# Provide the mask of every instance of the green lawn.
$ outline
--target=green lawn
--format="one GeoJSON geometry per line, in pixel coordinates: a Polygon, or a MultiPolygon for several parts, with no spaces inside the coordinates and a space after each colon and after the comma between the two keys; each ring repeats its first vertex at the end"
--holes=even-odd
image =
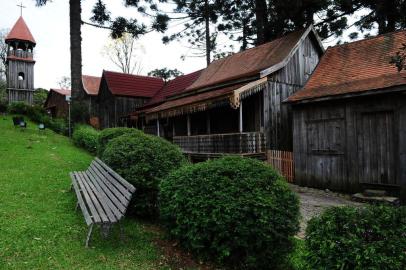
{"type": "Polygon", "coordinates": [[[152,242],[153,234],[147,232],[145,227],[130,219],[126,221],[125,231],[127,239],[125,243],[120,242],[116,228],[108,240],[103,240],[97,230],[90,248],[86,249],[84,245],[87,229],[80,211],[74,211],[76,201],[74,193],[70,192],[70,179],[67,172],[75,170],[84,170],[89,164],[92,158],[88,153],[75,147],[67,138],[56,134],[49,130],[44,133],[39,133],[34,124],[30,123],[28,129],[24,131],[13,127],[11,117],[0,117],[0,269],[158,269],[159,254],[152,242]]]}

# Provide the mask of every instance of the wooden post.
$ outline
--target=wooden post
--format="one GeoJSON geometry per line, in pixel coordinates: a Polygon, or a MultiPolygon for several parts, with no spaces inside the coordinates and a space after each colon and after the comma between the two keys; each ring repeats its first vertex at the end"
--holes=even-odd
{"type": "Polygon", "coordinates": [[[211,122],[210,115],[209,111],[207,111],[206,116],[206,130],[208,135],[211,134],[211,122]]]}
{"type": "Polygon", "coordinates": [[[173,120],[172,123],[172,137],[175,137],[176,135],[175,124],[175,120],[173,120]]]}
{"type": "Polygon", "coordinates": [[[157,121],[157,136],[160,137],[160,122],[158,118],[157,121]]]}
{"type": "Polygon", "coordinates": [[[242,106],[243,106],[242,100],[240,101],[239,112],[239,132],[242,133],[243,131],[243,110],[242,106]]]}
{"type": "Polygon", "coordinates": [[[191,123],[190,114],[187,114],[187,136],[191,136],[191,123]]]}

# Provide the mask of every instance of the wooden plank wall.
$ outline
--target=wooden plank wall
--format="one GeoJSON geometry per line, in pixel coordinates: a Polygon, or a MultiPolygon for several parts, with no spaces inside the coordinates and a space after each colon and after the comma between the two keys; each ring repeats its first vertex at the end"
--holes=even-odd
{"type": "Polygon", "coordinates": [[[7,82],[8,88],[13,89],[23,89],[34,90],[34,63],[30,62],[9,60],[7,70],[7,82]],[[19,81],[18,78],[18,74],[23,71],[25,77],[24,81],[19,81]]]}
{"type": "Polygon", "coordinates": [[[269,164],[281,174],[289,183],[293,183],[294,181],[294,163],[293,152],[288,151],[268,150],[267,153],[267,163],[269,164]]]}
{"type": "Polygon", "coordinates": [[[281,150],[292,151],[292,138],[293,134],[292,129],[292,111],[290,105],[283,103],[288,97],[303,87],[306,82],[318,63],[320,58],[320,54],[313,40],[308,36],[299,47],[297,51],[287,65],[282,69],[269,76],[269,81],[267,86],[263,93],[264,97],[264,130],[267,137],[267,148],[281,150]]]}
{"type": "Polygon", "coordinates": [[[355,98],[339,101],[333,101],[311,104],[294,106],[293,124],[294,136],[294,142],[293,146],[295,165],[295,182],[301,185],[334,190],[352,192],[360,191],[365,185],[394,186],[406,186],[406,161],[405,157],[406,149],[406,130],[401,121],[406,119],[406,95],[389,94],[382,96],[355,98]]]}

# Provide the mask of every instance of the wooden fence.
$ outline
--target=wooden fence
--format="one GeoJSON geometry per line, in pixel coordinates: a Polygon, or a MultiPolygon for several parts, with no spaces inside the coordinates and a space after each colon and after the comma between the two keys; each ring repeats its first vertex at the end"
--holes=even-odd
{"type": "Polygon", "coordinates": [[[267,153],[267,162],[277,170],[278,170],[281,175],[285,177],[285,178],[289,183],[293,183],[294,177],[294,169],[293,152],[284,151],[272,150],[268,150],[267,153]]]}

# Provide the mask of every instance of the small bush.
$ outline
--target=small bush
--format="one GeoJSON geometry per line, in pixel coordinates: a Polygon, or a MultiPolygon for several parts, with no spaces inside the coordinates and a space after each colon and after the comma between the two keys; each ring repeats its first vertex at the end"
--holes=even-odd
{"type": "Polygon", "coordinates": [[[140,133],[132,133],[123,135],[111,140],[108,144],[102,155],[102,159],[125,179],[134,185],[137,189],[133,197],[133,209],[135,214],[146,217],[156,217],[158,213],[157,203],[158,187],[161,180],[164,177],[171,171],[178,168],[186,162],[185,158],[178,147],[161,138],[140,133]]]}
{"type": "Polygon", "coordinates": [[[53,119],[49,117],[47,118],[45,117],[43,118],[45,126],[50,129],[59,134],[64,135],[68,135],[69,131],[68,124],[66,120],[61,118],[53,118],[53,119]]]}
{"type": "Polygon", "coordinates": [[[46,112],[44,108],[40,106],[28,106],[26,110],[26,114],[28,118],[29,117],[31,121],[38,123],[42,123],[45,116],[47,116],[46,112]]]}
{"type": "Polygon", "coordinates": [[[142,131],[137,129],[131,128],[119,127],[121,128],[108,128],[103,130],[99,133],[98,152],[98,153],[100,157],[103,153],[109,141],[122,135],[127,134],[133,134],[136,136],[140,136],[144,134],[142,131]]]}
{"type": "Polygon", "coordinates": [[[173,172],[161,182],[160,203],[160,210],[162,221],[167,227],[171,236],[179,240],[184,247],[201,257],[238,269],[274,269],[284,264],[294,245],[292,240],[299,227],[299,205],[297,196],[292,192],[278,174],[270,167],[259,161],[237,157],[227,157],[183,167],[173,172]]]}
{"type": "Polygon", "coordinates": [[[85,149],[91,153],[95,154],[97,152],[98,140],[99,132],[90,126],[82,125],[78,125],[80,126],[75,127],[75,129],[72,136],[74,144],[85,149]]]}
{"type": "Polygon", "coordinates": [[[8,112],[11,114],[27,115],[27,111],[29,107],[30,106],[23,102],[14,102],[10,104],[8,108],[8,112]]]}
{"type": "Polygon", "coordinates": [[[0,113],[6,113],[8,110],[8,105],[6,101],[4,101],[0,100],[0,113]]]}
{"type": "Polygon", "coordinates": [[[406,269],[406,207],[395,208],[382,206],[370,206],[365,208],[341,207],[332,208],[325,211],[321,216],[313,218],[309,223],[306,232],[306,246],[308,251],[307,260],[310,269],[406,269]]]}

